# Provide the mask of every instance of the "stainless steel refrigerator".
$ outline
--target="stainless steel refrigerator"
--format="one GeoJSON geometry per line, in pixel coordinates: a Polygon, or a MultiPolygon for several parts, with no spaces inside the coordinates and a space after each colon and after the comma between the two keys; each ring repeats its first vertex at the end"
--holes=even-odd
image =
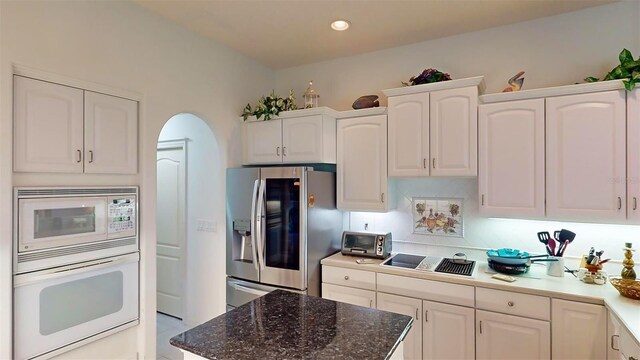
{"type": "Polygon", "coordinates": [[[339,250],[343,223],[342,211],[336,210],[335,171],[316,171],[311,167],[265,167],[261,168],[227,168],[226,181],[227,190],[226,205],[226,265],[227,277],[226,296],[228,308],[236,307],[278,288],[316,296],[320,296],[320,260],[339,250]]]}

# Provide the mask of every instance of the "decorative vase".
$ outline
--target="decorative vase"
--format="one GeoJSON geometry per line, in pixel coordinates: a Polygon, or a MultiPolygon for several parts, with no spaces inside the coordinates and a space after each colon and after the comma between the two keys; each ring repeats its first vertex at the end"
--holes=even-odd
{"type": "Polygon", "coordinates": [[[624,268],[621,273],[621,277],[625,279],[636,280],[636,274],[633,268],[634,266],[634,261],[632,258],[634,250],[635,251],[632,247],[632,243],[625,243],[624,254],[625,258],[622,263],[624,268]]]}

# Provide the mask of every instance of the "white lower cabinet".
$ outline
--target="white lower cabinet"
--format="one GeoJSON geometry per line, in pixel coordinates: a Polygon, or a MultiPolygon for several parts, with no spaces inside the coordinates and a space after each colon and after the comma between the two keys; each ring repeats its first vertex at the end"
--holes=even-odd
{"type": "Polygon", "coordinates": [[[376,304],[376,293],[375,291],[352,288],[348,287],[324,283],[322,285],[322,296],[323,298],[340,302],[366,307],[375,308],[376,304]]]}
{"type": "Polygon", "coordinates": [[[423,334],[422,323],[420,320],[420,315],[422,312],[422,301],[419,299],[383,293],[377,293],[377,309],[397,313],[413,317],[414,322],[409,332],[405,338],[403,348],[404,360],[422,359],[422,340],[423,334]]]}
{"type": "Polygon", "coordinates": [[[620,321],[616,315],[609,311],[607,330],[608,334],[607,341],[607,360],[640,360],[640,343],[636,342],[633,337],[620,321]]]}
{"type": "Polygon", "coordinates": [[[473,359],[475,355],[474,310],[475,309],[465,307],[429,301],[422,301],[423,312],[422,345],[422,358],[431,360],[442,359],[458,359],[462,360],[467,359],[473,359]]]}
{"type": "Polygon", "coordinates": [[[555,359],[606,359],[606,310],[604,306],[556,299],[552,299],[552,337],[553,341],[552,356],[555,359]]]}
{"type": "Polygon", "coordinates": [[[551,331],[550,322],[480,310],[476,310],[476,359],[503,359],[507,360],[526,359],[550,359],[551,353],[551,331]]]}

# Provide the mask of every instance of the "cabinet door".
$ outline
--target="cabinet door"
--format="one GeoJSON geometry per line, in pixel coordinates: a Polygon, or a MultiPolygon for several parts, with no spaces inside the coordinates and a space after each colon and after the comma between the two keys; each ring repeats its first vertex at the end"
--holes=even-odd
{"type": "Polygon", "coordinates": [[[606,310],[604,306],[556,299],[552,299],[552,336],[553,340],[552,357],[556,359],[605,359],[607,354],[606,350],[606,332],[607,320],[606,310]]]}
{"type": "Polygon", "coordinates": [[[137,174],[138,134],[138,103],[132,100],[86,91],[84,96],[85,102],[84,108],[85,128],[84,134],[85,164],[85,173],[137,174]]]}
{"type": "Polygon", "coordinates": [[[545,183],[544,166],[545,162],[544,123],[544,99],[535,99],[492,104],[480,105],[479,110],[479,171],[478,175],[480,212],[486,216],[524,217],[543,218],[545,213],[545,183]]]}
{"type": "Polygon", "coordinates": [[[322,162],[323,148],[323,123],[322,115],[317,115],[307,117],[282,119],[282,158],[284,163],[318,163],[322,162]]]}
{"type": "Polygon", "coordinates": [[[322,285],[322,298],[355,305],[372,308],[375,308],[376,304],[376,295],[375,291],[359,289],[324,283],[322,285]]]}
{"type": "Polygon", "coordinates": [[[389,176],[429,176],[429,93],[407,95],[395,96],[388,98],[388,108],[389,130],[388,136],[389,148],[389,162],[388,166],[389,176]]]}
{"type": "Polygon", "coordinates": [[[419,299],[382,293],[377,293],[377,309],[410,316],[414,318],[414,322],[403,343],[403,354],[405,360],[422,359],[422,323],[419,319],[422,307],[422,301],[419,299]]]}
{"type": "Polygon", "coordinates": [[[424,326],[423,327],[423,359],[431,359],[435,360],[444,359],[461,359],[459,360],[471,359],[475,358],[474,309],[459,306],[427,301],[423,301],[424,326]]]}
{"type": "Polygon", "coordinates": [[[507,360],[526,359],[550,359],[551,352],[550,345],[550,326],[549,322],[490,312],[480,310],[476,310],[477,333],[476,340],[476,359],[503,359],[507,360]]]}
{"type": "Polygon", "coordinates": [[[18,76],[14,76],[14,170],[18,172],[46,172],[83,173],[82,153],[83,149],[83,90],[18,76]]]}
{"type": "Polygon", "coordinates": [[[550,98],[546,99],[547,165],[547,215],[552,218],[588,220],[625,220],[626,199],[625,122],[626,114],[624,90],[550,98]]]}
{"type": "Polygon", "coordinates": [[[620,340],[622,329],[622,325],[617,317],[612,313],[608,311],[607,322],[607,360],[617,360],[624,359],[624,355],[620,352],[620,340]]]}
{"type": "Polygon", "coordinates": [[[256,164],[273,164],[282,162],[282,120],[276,119],[277,120],[244,122],[242,125],[243,161],[243,165],[256,164]]]}
{"type": "Polygon", "coordinates": [[[383,211],[387,209],[387,143],[386,139],[387,129],[387,118],[385,114],[365,117],[344,119],[338,120],[337,131],[337,207],[343,210],[366,211],[383,211]]]}
{"type": "Polygon", "coordinates": [[[431,176],[477,176],[477,103],[478,91],[476,86],[472,87],[434,91],[430,95],[430,144],[431,166],[431,176]]]}
{"type": "Polygon", "coordinates": [[[627,94],[627,180],[627,212],[629,221],[636,224],[640,223],[640,90],[637,89],[627,94]]]}

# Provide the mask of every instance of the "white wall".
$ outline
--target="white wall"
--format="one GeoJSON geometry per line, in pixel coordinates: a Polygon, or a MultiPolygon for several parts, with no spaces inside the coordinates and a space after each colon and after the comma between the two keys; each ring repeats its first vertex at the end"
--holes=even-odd
{"type": "MultiPolygon", "coordinates": [[[[248,100],[255,99],[271,90],[274,79],[272,70],[235,52],[192,33],[129,2],[116,1],[0,1],[0,323],[0,359],[11,359],[11,242],[12,186],[20,184],[100,184],[104,182],[137,183],[141,186],[141,326],[65,355],[64,358],[135,358],[138,351],[141,358],[155,359],[155,266],[156,146],[159,133],[165,122],[175,114],[185,112],[194,113],[208,122],[216,137],[220,152],[217,172],[223,173],[225,167],[239,164],[239,114],[248,100]],[[15,175],[11,173],[12,151],[12,67],[14,63],[68,78],[72,82],[111,87],[140,95],[139,176],[121,177],[30,175],[15,175]]],[[[224,208],[224,177],[214,188],[217,209],[224,208]]]]}
{"type": "MultiPolygon", "coordinates": [[[[500,92],[507,85],[506,80],[520,70],[526,71],[524,89],[573,84],[590,75],[601,77],[617,64],[618,53],[626,46],[636,57],[640,56],[640,1],[623,1],[617,3],[541,19],[355,56],[276,71],[276,93],[284,93],[291,87],[298,94],[302,94],[309,80],[314,80],[314,85],[321,95],[320,104],[347,111],[357,97],[367,94],[378,94],[383,105],[387,102],[380,89],[399,87],[400,82],[428,67],[433,67],[449,73],[455,78],[484,75],[488,93],[500,92]]],[[[398,209],[385,214],[369,213],[351,213],[351,223],[353,230],[363,230],[363,222],[370,222],[369,230],[392,231],[395,240],[405,240],[413,243],[396,243],[395,250],[418,252],[442,251],[449,256],[452,249],[443,249],[442,245],[465,247],[469,253],[473,248],[514,247],[537,252],[545,251],[535,237],[538,231],[551,231],[565,227],[578,233],[576,240],[567,251],[567,256],[578,256],[593,246],[604,249],[607,257],[622,259],[621,249],[626,241],[638,241],[639,226],[583,224],[485,219],[478,215],[476,179],[410,179],[397,181],[398,209]],[[438,237],[412,234],[410,200],[412,196],[464,197],[465,239],[438,237]]]]}
{"type": "Polygon", "coordinates": [[[571,84],[582,81],[587,76],[603,77],[617,62],[619,52],[626,46],[636,57],[640,56],[640,1],[623,1],[618,3],[591,8],[575,12],[460,35],[349,57],[276,71],[276,93],[284,94],[292,87],[299,98],[298,104],[302,104],[301,97],[310,79],[314,81],[314,86],[320,95],[320,105],[333,107],[337,110],[350,110],[353,101],[362,95],[375,94],[380,96],[381,106],[387,103],[380,89],[396,88],[401,86],[401,81],[406,81],[426,68],[432,67],[451,74],[454,79],[484,75],[487,86],[487,93],[499,92],[508,85],[506,80],[521,70],[526,71],[524,85],[525,89],[571,84]]]}
{"type": "Polygon", "coordinates": [[[186,206],[187,217],[186,230],[186,256],[185,311],[183,321],[188,324],[200,324],[224,312],[226,302],[224,289],[225,285],[225,264],[223,260],[225,255],[225,231],[219,227],[224,225],[225,219],[224,207],[219,206],[220,202],[225,200],[214,190],[220,187],[225,175],[218,145],[209,127],[203,120],[191,114],[178,114],[170,119],[162,129],[159,140],[163,141],[181,139],[187,139],[186,164],[187,191],[186,206]],[[214,221],[218,226],[215,232],[197,231],[198,220],[214,221]]]}

